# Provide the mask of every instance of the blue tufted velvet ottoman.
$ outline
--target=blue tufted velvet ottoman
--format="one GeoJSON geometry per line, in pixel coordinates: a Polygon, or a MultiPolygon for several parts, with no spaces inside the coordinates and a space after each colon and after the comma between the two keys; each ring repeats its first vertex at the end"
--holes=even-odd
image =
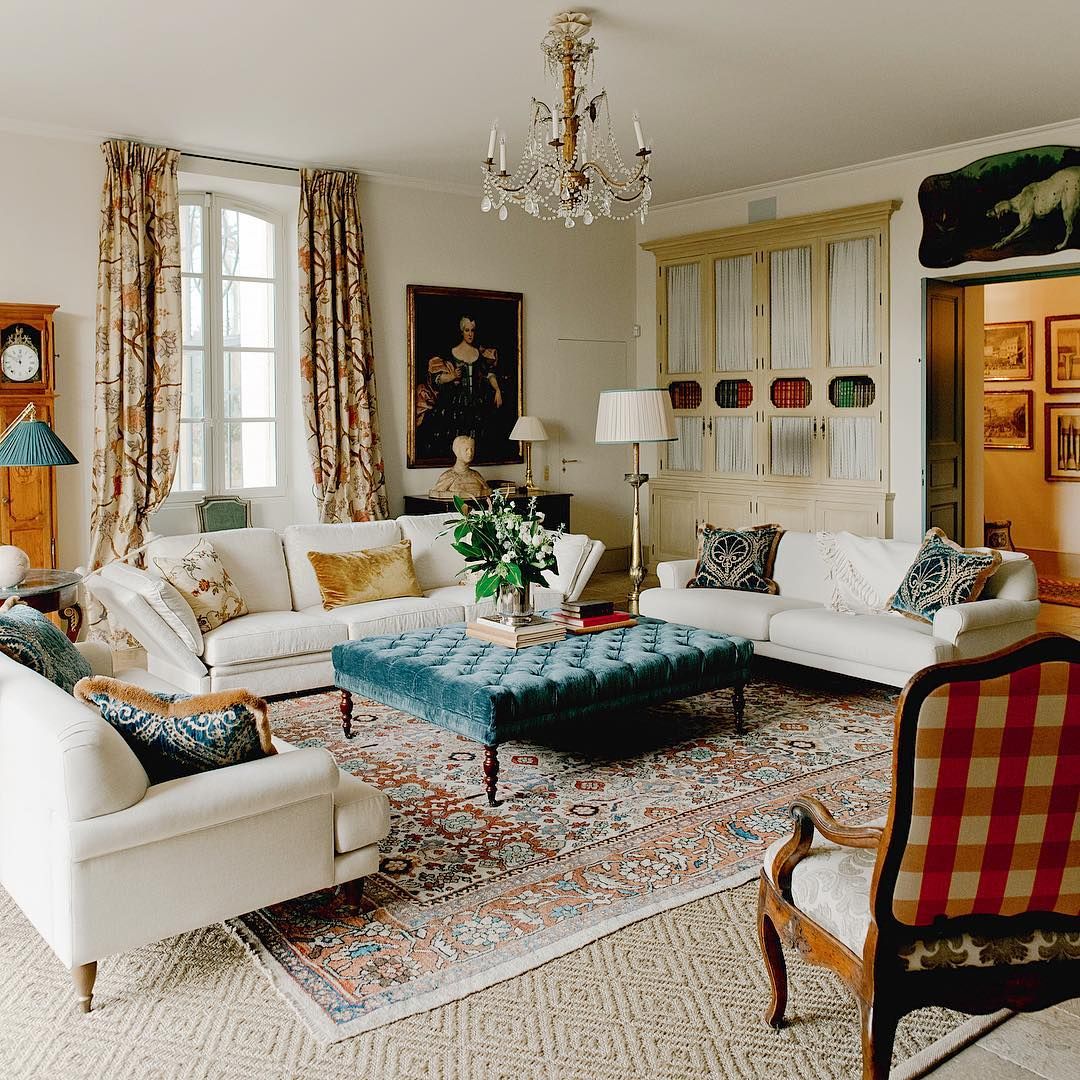
{"type": "Polygon", "coordinates": [[[332,647],[336,686],[342,690],[341,709],[345,736],[352,737],[352,694],[376,700],[484,744],[484,783],[490,804],[494,806],[498,771],[497,745],[568,719],[578,720],[659,703],[707,691],[732,687],[737,728],[742,731],[745,686],[754,649],[749,640],[641,616],[637,626],[580,636],[517,651],[467,637],[464,625],[421,629],[398,635],[354,640],[332,647]]]}

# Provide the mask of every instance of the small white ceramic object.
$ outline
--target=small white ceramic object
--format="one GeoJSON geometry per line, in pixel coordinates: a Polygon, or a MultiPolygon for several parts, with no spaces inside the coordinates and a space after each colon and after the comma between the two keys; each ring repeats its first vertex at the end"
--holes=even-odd
{"type": "Polygon", "coordinates": [[[0,545],[0,588],[11,588],[21,583],[25,577],[30,567],[30,558],[21,548],[11,545],[0,545]]]}

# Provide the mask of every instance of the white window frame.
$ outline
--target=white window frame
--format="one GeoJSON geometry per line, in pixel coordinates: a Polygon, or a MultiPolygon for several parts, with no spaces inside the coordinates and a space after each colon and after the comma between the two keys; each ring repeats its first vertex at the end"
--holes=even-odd
{"type": "MultiPolygon", "coordinates": [[[[179,205],[200,205],[203,209],[203,273],[182,276],[201,276],[204,282],[202,312],[204,369],[203,392],[203,414],[207,421],[206,467],[207,485],[204,490],[170,491],[166,505],[196,505],[206,496],[233,495],[248,499],[283,497],[287,494],[285,445],[287,440],[284,386],[286,375],[287,330],[285,312],[284,217],[273,209],[223,194],[199,191],[179,192],[179,205]],[[274,352],[274,399],[276,416],[270,417],[243,417],[248,421],[269,421],[275,424],[275,485],[266,487],[230,487],[226,484],[224,343],[221,321],[222,270],[221,265],[221,211],[232,209],[260,218],[272,226],[274,241],[274,345],[272,349],[235,347],[228,351],[274,352]]],[[[238,276],[231,280],[263,282],[267,279],[238,276]]]]}

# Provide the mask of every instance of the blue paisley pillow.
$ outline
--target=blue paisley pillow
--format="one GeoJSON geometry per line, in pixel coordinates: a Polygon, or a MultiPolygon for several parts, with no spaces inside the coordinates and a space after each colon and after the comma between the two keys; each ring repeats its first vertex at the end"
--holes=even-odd
{"type": "Polygon", "coordinates": [[[103,718],[120,732],[145,769],[152,784],[188,775],[251,761],[276,753],[273,745],[266,703],[245,690],[225,691],[198,696],[157,694],[110,678],[98,676],[81,680],[74,689],[76,698],[99,708],[103,718]]]}
{"type": "Polygon", "coordinates": [[[91,667],[83,656],[60,630],[42,613],[23,603],[17,603],[0,613],[0,651],[59,686],[70,694],[78,681],[92,673],[91,667]]]}
{"type": "Polygon", "coordinates": [[[921,548],[889,604],[891,609],[907,617],[931,624],[937,611],[944,607],[977,600],[987,581],[1002,563],[1001,552],[991,549],[965,549],[954,543],[937,527],[927,532],[921,548]]]}
{"type": "Polygon", "coordinates": [[[778,593],[777,583],[771,579],[777,546],[784,530],[780,525],[770,524],[743,530],[730,530],[704,525],[699,532],[699,555],[696,570],[688,587],[723,589],[769,593],[778,593]]]}

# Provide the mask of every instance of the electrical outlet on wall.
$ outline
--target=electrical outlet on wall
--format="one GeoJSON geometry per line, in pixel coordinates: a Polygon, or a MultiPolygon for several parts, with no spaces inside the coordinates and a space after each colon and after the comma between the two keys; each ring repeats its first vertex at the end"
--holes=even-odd
{"type": "Polygon", "coordinates": [[[545,484],[550,482],[550,468],[549,464],[544,466],[543,479],[545,484]]]}

